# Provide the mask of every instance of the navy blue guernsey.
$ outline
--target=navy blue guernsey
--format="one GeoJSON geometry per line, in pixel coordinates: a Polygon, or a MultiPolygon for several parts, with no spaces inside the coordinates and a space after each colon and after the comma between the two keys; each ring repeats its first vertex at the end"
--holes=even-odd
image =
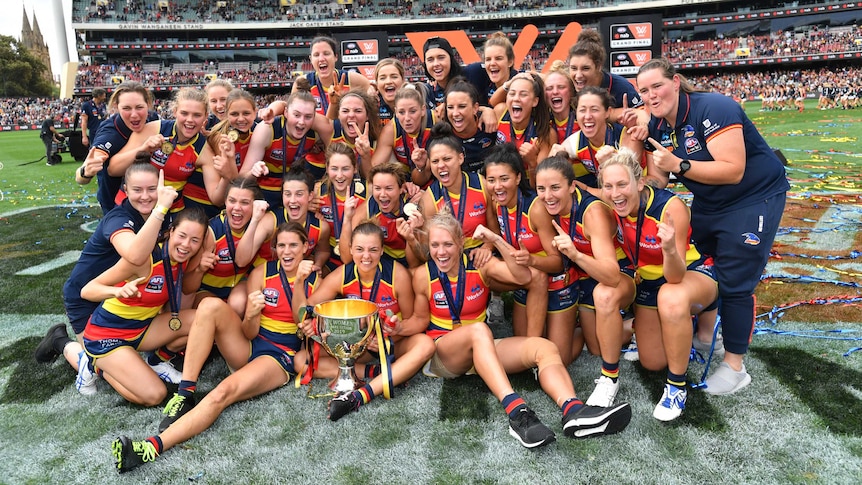
{"type": "MultiPolygon", "coordinates": [[[[692,211],[696,213],[715,214],[742,207],[749,206],[789,190],[783,165],[738,104],[733,99],[717,93],[689,93],[680,92],[676,126],[672,127],[663,119],[651,118],[649,125],[649,135],[680,158],[698,161],[712,161],[715,157],[707,150],[707,143],[713,138],[730,129],[742,128],[746,152],[745,168],[742,180],[738,184],[710,185],[693,181],[683,176],[678,177],[694,196],[692,211]]],[[[644,146],[649,150],[652,146],[644,146]]]]}
{"type": "Polygon", "coordinates": [[[604,72],[600,87],[608,90],[614,102],[614,107],[618,108],[622,107],[622,102],[623,94],[627,94],[628,107],[637,108],[644,105],[643,101],[634,86],[627,79],[615,74],[604,72]]]}
{"type": "Polygon", "coordinates": [[[139,212],[132,207],[127,198],[119,205],[107,213],[101,220],[94,233],[87,241],[77,262],[63,288],[63,296],[68,299],[80,299],[80,291],[87,283],[107,270],[119,261],[121,257],[111,242],[111,238],[119,232],[127,230],[137,233],[143,226],[145,222],[139,212]]]}

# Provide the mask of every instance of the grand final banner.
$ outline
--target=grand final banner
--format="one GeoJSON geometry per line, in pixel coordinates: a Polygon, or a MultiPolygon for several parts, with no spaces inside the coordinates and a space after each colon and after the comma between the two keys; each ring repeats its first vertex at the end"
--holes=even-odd
{"type": "Polygon", "coordinates": [[[337,54],[342,68],[356,71],[371,79],[377,62],[388,57],[388,34],[384,32],[361,32],[363,33],[340,34],[335,35],[338,50],[337,54]]]}
{"type": "Polygon", "coordinates": [[[660,14],[643,15],[603,18],[600,23],[600,31],[608,57],[605,68],[608,72],[628,78],[635,78],[639,68],[648,61],[661,56],[661,46],[662,18],[660,14]]]}

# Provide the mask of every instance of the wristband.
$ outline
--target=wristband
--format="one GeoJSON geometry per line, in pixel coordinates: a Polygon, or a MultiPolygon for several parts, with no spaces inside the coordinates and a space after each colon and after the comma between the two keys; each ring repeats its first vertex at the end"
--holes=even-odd
{"type": "Polygon", "coordinates": [[[170,208],[159,205],[157,205],[154,209],[153,211],[156,212],[160,213],[163,215],[167,215],[169,209],[170,208]]]}
{"type": "Polygon", "coordinates": [[[85,179],[90,180],[94,177],[92,176],[86,176],[84,170],[84,166],[82,165],[79,170],[79,174],[81,178],[85,179]]]}

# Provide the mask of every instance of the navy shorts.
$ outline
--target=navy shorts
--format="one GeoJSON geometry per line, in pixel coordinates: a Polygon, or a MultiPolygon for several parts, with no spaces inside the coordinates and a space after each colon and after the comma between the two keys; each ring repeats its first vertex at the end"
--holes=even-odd
{"type": "Polygon", "coordinates": [[[294,365],[294,358],[295,352],[291,354],[273,343],[257,335],[250,343],[250,355],[247,362],[250,362],[259,356],[266,356],[271,358],[277,362],[288,375],[295,374],[294,365]]]}
{"type": "MultiPolygon", "coordinates": [[[[636,305],[655,309],[657,307],[657,298],[660,288],[667,280],[663,277],[656,280],[644,280],[637,285],[635,301],[636,305]]],[[[688,265],[687,270],[702,273],[717,283],[713,265],[706,261],[709,259],[703,255],[702,257],[688,265]]]]}

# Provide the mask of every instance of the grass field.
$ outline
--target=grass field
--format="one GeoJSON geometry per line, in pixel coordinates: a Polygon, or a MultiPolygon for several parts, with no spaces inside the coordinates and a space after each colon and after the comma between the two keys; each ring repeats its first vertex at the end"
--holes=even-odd
{"type": "MultiPolygon", "coordinates": [[[[862,132],[862,110],[759,113],[751,103],[748,112],[773,147],[780,148],[788,159],[792,189],[776,250],[780,256],[771,261],[766,271],[771,277],[758,287],[758,313],[797,302],[811,303],[778,312],[758,326],[747,366],[755,381],[748,389],[729,397],[713,397],[696,390],[690,391],[686,413],[670,426],[659,423],[650,414],[661,393],[662,374],[645,372],[636,364],[622,361],[619,399],[631,402],[634,415],[627,431],[601,439],[574,441],[563,437],[557,407],[545,396],[529,372],[512,378],[515,387],[558,436],[558,442],[538,451],[527,451],[508,436],[505,415],[477,376],[442,382],[418,375],[389,402],[378,399],[335,424],[326,420],[326,400],[307,398],[305,390],[290,386],[230,408],[209,431],[162,455],[156,463],[119,477],[113,469],[109,444],[120,433],[140,439],[156,432],[160,410],[129,405],[101,381],[98,395],[86,398],[74,391],[74,373],[63,361],[41,366],[32,359],[32,350],[49,326],[64,320],[60,290],[72,266],[59,264],[35,276],[14,274],[81,248],[89,234],[81,227],[96,220],[98,208],[52,207],[17,213],[20,209],[67,204],[94,204],[93,185],[80,189],[71,177],[77,165],[66,152],[63,165],[25,164],[42,156],[42,145],[35,133],[0,133],[0,248],[4,271],[0,283],[0,483],[312,483],[676,483],[858,483],[862,473],[862,352],[848,352],[862,345],[859,302],[862,267],[857,251],[862,250],[862,171],[857,134],[862,132]],[[819,304],[833,296],[838,304],[819,304]]],[[[585,354],[568,368],[582,397],[591,393],[601,360],[585,354]]],[[[228,373],[219,359],[205,370],[198,387],[204,394],[228,373]]],[[[705,364],[692,362],[688,378],[698,381],[705,364]]],[[[508,329],[494,326],[495,333],[505,335],[508,329]]]]}

